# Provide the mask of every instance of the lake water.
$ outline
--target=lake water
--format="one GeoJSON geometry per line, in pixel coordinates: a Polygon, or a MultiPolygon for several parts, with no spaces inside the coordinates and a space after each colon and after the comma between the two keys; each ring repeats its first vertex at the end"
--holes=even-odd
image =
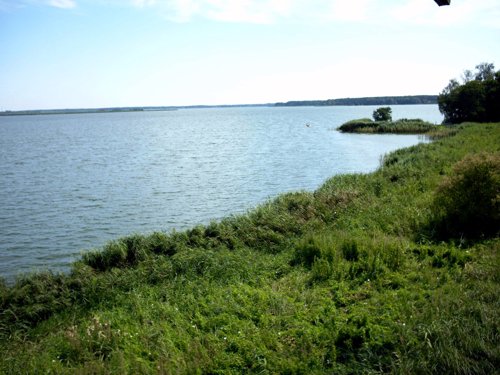
{"type": "MultiPolygon", "coordinates": [[[[416,144],[422,139],[417,136],[395,135],[356,135],[340,133],[334,130],[344,122],[355,118],[370,117],[376,106],[354,107],[276,107],[189,109],[176,111],[0,117],[0,276],[12,281],[16,274],[45,269],[63,270],[85,250],[100,247],[108,241],[130,234],[182,229],[245,211],[282,192],[317,189],[329,176],[341,173],[369,172],[378,168],[381,155],[396,149],[416,144]]],[[[435,105],[393,106],[393,118],[418,117],[439,124],[443,119],[435,105]]]]}

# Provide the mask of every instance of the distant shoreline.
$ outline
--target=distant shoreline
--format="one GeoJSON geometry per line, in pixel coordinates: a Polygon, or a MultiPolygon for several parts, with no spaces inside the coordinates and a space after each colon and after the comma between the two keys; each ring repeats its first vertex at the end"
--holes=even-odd
{"type": "Polygon", "coordinates": [[[214,108],[243,107],[272,107],[276,104],[263,104],[247,105],[244,104],[240,105],[204,105],[182,106],[169,106],[147,107],[124,107],[102,108],[63,109],[32,110],[6,111],[0,112],[0,116],[11,116],[34,115],[45,115],[80,114],[103,113],[145,112],[164,111],[175,111],[181,109],[191,109],[214,108]]]}
{"type": "Polygon", "coordinates": [[[348,98],[321,100],[303,101],[292,101],[281,103],[276,103],[276,106],[348,106],[371,105],[410,105],[433,104],[437,104],[438,95],[415,95],[411,96],[386,96],[370,97],[348,98]]]}
{"type": "Polygon", "coordinates": [[[350,106],[373,105],[408,105],[437,104],[437,95],[415,95],[413,96],[395,96],[373,97],[347,98],[320,100],[294,101],[260,104],[211,105],[172,106],[121,107],[99,108],[63,109],[20,110],[16,111],[4,111],[0,112],[0,116],[40,115],[73,114],[100,113],[133,112],[160,111],[173,111],[181,109],[225,108],[254,107],[286,107],[309,106],[350,106]]]}

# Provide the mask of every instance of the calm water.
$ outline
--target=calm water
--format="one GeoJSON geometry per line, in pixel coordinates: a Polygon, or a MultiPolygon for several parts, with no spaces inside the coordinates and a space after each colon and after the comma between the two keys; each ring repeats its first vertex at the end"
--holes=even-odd
{"type": "MultiPolygon", "coordinates": [[[[333,130],[342,123],[353,118],[370,117],[375,107],[358,107],[239,108],[219,109],[194,109],[165,112],[150,112],[0,117],[0,275],[11,281],[16,274],[47,268],[63,270],[84,250],[99,247],[108,241],[128,234],[185,228],[246,210],[282,192],[305,189],[314,190],[333,174],[372,171],[378,167],[381,154],[418,143],[418,136],[384,135],[346,135],[333,130]]],[[[393,106],[393,117],[419,117],[438,124],[442,119],[436,106],[393,106]]]]}

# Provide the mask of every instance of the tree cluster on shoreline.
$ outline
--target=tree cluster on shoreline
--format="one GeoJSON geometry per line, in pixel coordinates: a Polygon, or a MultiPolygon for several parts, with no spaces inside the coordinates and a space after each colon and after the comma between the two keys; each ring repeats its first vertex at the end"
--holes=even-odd
{"type": "Polygon", "coordinates": [[[444,117],[444,123],[455,124],[468,121],[479,122],[496,122],[500,121],[500,71],[496,71],[493,63],[481,63],[476,66],[475,72],[466,69],[463,74],[461,83],[456,79],[451,80],[438,97],[438,102],[439,108],[444,117]]]}
{"type": "Polygon", "coordinates": [[[435,129],[435,125],[420,119],[407,119],[405,118],[392,121],[392,109],[389,107],[380,107],[373,112],[373,119],[366,118],[349,121],[341,125],[338,129],[339,131],[349,133],[363,133],[367,134],[376,133],[380,134],[384,133],[399,134],[420,134],[427,133],[435,129]]]}
{"type": "Polygon", "coordinates": [[[321,100],[290,101],[276,103],[275,106],[351,106],[374,105],[406,105],[429,104],[437,104],[437,95],[414,95],[412,96],[394,96],[372,97],[349,98],[345,98],[321,100]]]}

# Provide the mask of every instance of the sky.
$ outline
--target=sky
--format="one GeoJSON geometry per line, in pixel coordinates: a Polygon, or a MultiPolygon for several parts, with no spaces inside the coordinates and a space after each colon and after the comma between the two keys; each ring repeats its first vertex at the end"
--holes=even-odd
{"type": "Polygon", "coordinates": [[[140,106],[167,106],[270,103],[297,100],[331,99],[349,97],[438,94],[452,78],[459,78],[465,69],[473,69],[481,62],[493,63],[500,70],[500,0],[452,0],[450,6],[438,7],[433,0],[81,0],[0,0],[0,111],[11,110],[140,106]]]}

